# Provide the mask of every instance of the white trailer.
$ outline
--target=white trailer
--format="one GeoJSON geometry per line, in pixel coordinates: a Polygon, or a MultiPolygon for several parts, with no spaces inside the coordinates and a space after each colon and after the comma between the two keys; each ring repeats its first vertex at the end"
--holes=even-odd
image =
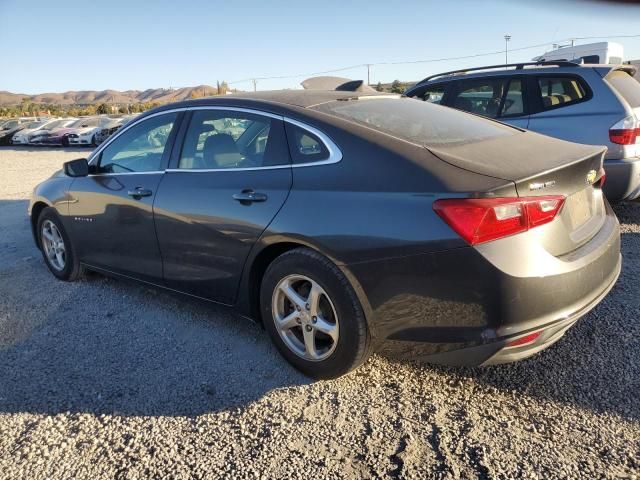
{"type": "Polygon", "coordinates": [[[534,61],[552,61],[565,60],[578,63],[595,64],[623,64],[624,50],[621,44],[613,42],[598,42],[589,44],[561,46],[545,53],[532,59],[534,61]]]}

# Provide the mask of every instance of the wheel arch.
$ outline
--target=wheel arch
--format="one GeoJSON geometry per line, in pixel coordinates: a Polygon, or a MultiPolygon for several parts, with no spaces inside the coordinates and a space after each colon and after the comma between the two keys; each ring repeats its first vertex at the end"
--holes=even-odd
{"type": "Polygon", "coordinates": [[[38,200],[33,204],[31,208],[30,221],[32,233],[36,246],[40,249],[41,247],[38,236],[37,230],[38,220],[42,211],[46,208],[51,206],[42,200],[38,200]]]}
{"type": "Polygon", "coordinates": [[[337,260],[331,255],[311,243],[298,239],[283,238],[265,244],[252,255],[245,268],[237,304],[239,310],[242,315],[262,324],[260,309],[260,288],[263,276],[270,264],[278,257],[288,251],[298,248],[308,248],[326,257],[331,261],[342,271],[354,290],[362,308],[372,336],[375,336],[375,330],[372,320],[372,309],[360,283],[347,266],[337,260]]]}

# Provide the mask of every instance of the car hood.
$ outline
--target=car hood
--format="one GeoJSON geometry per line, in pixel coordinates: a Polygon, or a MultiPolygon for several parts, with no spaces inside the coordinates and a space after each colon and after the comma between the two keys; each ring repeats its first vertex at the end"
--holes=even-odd
{"type": "Polygon", "coordinates": [[[83,128],[78,128],[70,129],[68,133],[72,133],[76,134],[81,135],[87,134],[97,130],[100,127],[81,127],[83,128]]]}
{"type": "Polygon", "coordinates": [[[67,133],[69,133],[75,129],[72,129],[67,127],[63,127],[61,128],[57,128],[49,131],[50,134],[53,135],[63,135],[67,133]]]}
{"type": "Polygon", "coordinates": [[[16,134],[23,135],[27,136],[38,131],[37,129],[23,129],[21,130],[16,132],[16,134]]]}
{"type": "Polygon", "coordinates": [[[44,136],[49,135],[52,131],[53,130],[39,129],[41,130],[36,130],[32,132],[31,136],[44,136]]]}
{"type": "Polygon", "coordinates": [[[17,127],[15,128],[10,130],[0,131],[0,137],[4,137],[9,135],[13,135],[23,130],[21,127],[17,127]]]}

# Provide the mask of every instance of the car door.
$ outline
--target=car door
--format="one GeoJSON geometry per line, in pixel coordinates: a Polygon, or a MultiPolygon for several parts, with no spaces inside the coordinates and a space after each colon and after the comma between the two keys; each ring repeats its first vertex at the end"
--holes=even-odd
{"type": "Polygon", "coordinates": [[[522,128],[528,128],[529,117],[525,98],[526,83],[522,74],[506,77],[483,77],[454,81],[444,100],[448,106],[498,120],[522,128]]]}
{"type": "Polygon", "coordinates": [[[292,179],[291,167],[282,117],[240,109],[210,107],[192,110],[181,148],[174,148],[171,166],[167,171],[158,192],[154,206],[156,227],[163,260],[165,284],[171,288],[205,298],[227,304],[234,302],[244,263],[252,247],[284,203],[291,187],[292,179]]]}
{"type": "Polygon", "coordinates": [[[171,147],[181,113],[171,112],[153,115],[131,125],[95,154],[90,161],[90,176],[75,179],[70,188],[70,197],[69,209],[74,239],[82,262],[100,268],[141,279],[156,282],[162,280],[162,264],[153,220],[153,203],[170,155],[171,147]]]}

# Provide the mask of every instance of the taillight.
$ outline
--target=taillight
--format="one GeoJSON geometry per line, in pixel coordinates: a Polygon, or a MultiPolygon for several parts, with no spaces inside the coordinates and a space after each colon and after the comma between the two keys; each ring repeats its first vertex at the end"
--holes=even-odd
{"type": "Polygon", "coordinates": [[[564,196],[543,196],[539,197],[474,199],[445,199],[434,202],[433,207],[436,213],[457,233],[470,245],[476,245],[519,233],[552,221],[560,210],[565,200],[564,196]]]}
{"type": "Polygon", "coordinates": [[[507,343],[505,347],[515,347],[525,345],[534,342],[542,333],[542,331],[540,331],[529,334],[507,343]]]}
{"type": "Polygon", "coordinates": [[[640,121],[633,115],[631,115],[618,122],[609,129],[609,137],[611,142],[614,143],[624,145],[632,145],[640,142],[640,121]]]}

